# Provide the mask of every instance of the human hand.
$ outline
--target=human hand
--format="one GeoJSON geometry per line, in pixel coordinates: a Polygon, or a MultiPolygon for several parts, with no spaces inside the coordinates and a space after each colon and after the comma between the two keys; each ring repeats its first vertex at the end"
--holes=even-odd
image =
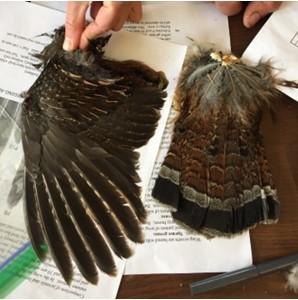
{"type": "MultiPolygon", "coordinates": [[[[243,23],[245,27],[250,28],[254,26],[260,19],[273,12],[277,10],[280,6],[282,2],[280,1],[251,1],[247,6],[244,13],[243,19],[243,23]]],[[[215,5],[224,15],[230,16],[238,14],[242,9],[244,3],[239,1],[234,2],[232,1],[215,1],[215,5]]]]}
{"type": "Polygon", "coordinates": [[[68,1],[65,27],[65,38],[63,46],[63,50],[70,51],[80,48],[83,49],[87,48],[89,41],[110,30],[119,31],[126,21],[139,22],[142,16],[142,9],[141,2],[135,2],[127,1],[129,2],[111,1],[94,1],[96,2],[81,1],[77,2],[73,1],[68,1]],[[94,20],[86,26],[86,11],[91,3],[91,15],[94,20]]]}

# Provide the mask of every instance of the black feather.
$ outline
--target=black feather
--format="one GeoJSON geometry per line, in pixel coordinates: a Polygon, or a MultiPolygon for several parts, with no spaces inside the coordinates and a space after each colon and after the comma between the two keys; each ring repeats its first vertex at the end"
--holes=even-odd
{"type": "Polygon", "coordinates": [[[43,173],[34,182],[33,187],[34,193],[34,197],[37,204],[37,210],[40,217],[45,239],[49,248],[51,254],[54,260],[64,279],[68,284],[71,282],[73,274],[73,269],[68,250],[66,246],[57,224],[55,216],[53,214],[53,209],[49,202],[49,196],[47,192],[46,193],[46,188],[43,173]]]}
{"type": "Polygon", "coordinates": [[[111,252],[103,236],[98,227],[92,219],[93,217],[88,211],[83,203],[85,200],[79,191],[74,189],[76,188],[71,184],[71,179],[66,170],[65,171],[65,178],[57,178],[57,186],[59,190],[65,202],[67,198],[67,201],[69,208],[76,221],[76,223],[81,232],[84,232],[84,238],[87,243],[92,250],[96,262],[99,268],[104,272],[111,275],[116,275],[116,268],[114,260],[111,252]]]}
{"type": "Polygon", "coordinates": [[[77,155],[80,159],[77,164],[77,168],[83,173],[85,177],[89,178],[92,184],[95,188],[99,190],[103,198],[109,205],[123,226],[124,231],[131,240],[135,242],[143,242],[143,237],[140,225],[138,221],[137,216],[133,211],[128,201],[128,199],[117,190],[115,185],[114,185],[100,173],[98,171],[90,162],[85,156],[78,152],[77,155]]]}
{"type": "Polygon", "coordinates": [[[97,271],[96,266],[93,261],[91,253],[76,227],[74,222],[71,217],[65,202],[63,200],[57,188],[54,178],[48,173],[45,177],[46,182],[46,186],[50,196],[51,204],[54,208],[56,212],[57,218],[60,224],[60,227],[63,232],[63,236],[68,243],[70,251],[79,269],[84,277],[91,283],[96,284],[98,280],[98,275],[97,271]],[[55,199],[55,201],[52,200],[55,199]]]}
{"type": "Polygon", "coordinates": [[[40,219],[37,210],[37,203],[34,196],[33,182],[31,181],[27,172],[26,171],[24,177],[25,184],[24,207],[25,219],[27,231],[31,240],[32,246],[40,260],[43,261],[45,260],[47,251],[45,247],[46,245],[40,219]]]}

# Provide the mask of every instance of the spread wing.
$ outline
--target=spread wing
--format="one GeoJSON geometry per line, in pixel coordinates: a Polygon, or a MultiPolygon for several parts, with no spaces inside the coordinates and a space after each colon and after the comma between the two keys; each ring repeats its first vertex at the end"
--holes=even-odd
{"type": "Polygon", "coordinates": [[[32,244],[36,252],[41,259],[45,258],[44,245],[47,245],[54,260],[66,282],[70,282],[73,274],[72,257],[85,279],[95,284],[98,279],[97,268],[108,274],[116,274],[116,269],[113,254],[126,258],[133,254],[127,241],[142,242],[143,238],[140,225],[147,215],[140,199],[139,177],[136,171],[139,156],[135,149],[144,145],[153,135],[159,119],[159,111],[163,104],[164,92],[167,82],[163,74],[156,72],[140,63],[130,61],[124,62],[103,62],[106,71],[110,68],[115,70],[107,76],[98,74],[96,80],[82,67],[68,69],[61,59],[56,58],[49,63],[28,93],[23,105],[22,120],[22,134],[25,157],[25,207],[27,227],[32,244]]]}

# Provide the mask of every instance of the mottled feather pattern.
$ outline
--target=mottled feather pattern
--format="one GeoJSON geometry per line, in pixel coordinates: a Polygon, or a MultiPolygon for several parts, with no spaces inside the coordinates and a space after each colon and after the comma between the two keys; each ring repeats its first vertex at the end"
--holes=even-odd
{"type": "Polygon", "coordinates": [[[177,87],[175,97],[175,106],[177,114],[172,142],[157,179],[153,191],[153,197],[164,203],[173,207],[173,217],[187,226],[208,237],[221,236],[231,236],[253,227],[259,223],[272,223],[277,221],[279,216],[279,201],[262,143],[262,135],[258,132],[263,108],[268,107],[277,93],[276,87],[277,79],[273,76],[270,64],[260,62],[257,66],[251,67],[246,65],[234,56],[210,51],[199,51],[190,54],[185,63],[177,87]]]}
{"type": "Polygon", "coordinates": [[[42,246],[47,244],[50,253],[66,282],[70,284],[73,274],[73,259],[84,277],[91,283],[96,284],[98,277],[97,267],[103,272],[112,275],[117,274],[113,254],[127,259],[132,253],[128,240],[139,243],[144,241],[141,226],[146,218],[146,212],[140,198],[139,178],[137,172],[139,154],[136,149],[146,144],[153,135],[157,125],[166,93],[167,80],[162,72],[156,72],[142,63],[134,61],[115,61],[105,58],[102,47],[108,42],[109,37],[93,41],[89,50],[84,52],[77,50],[68,54],[61,49],[64,35],[63,28],[57,29],[52,42],[38,56],[44,68],[40,76],[26,94],[22,111],[22,135],[25,158],[25,213],[28,232],[34,249],[42,260],[46,257],[42,246]]]}

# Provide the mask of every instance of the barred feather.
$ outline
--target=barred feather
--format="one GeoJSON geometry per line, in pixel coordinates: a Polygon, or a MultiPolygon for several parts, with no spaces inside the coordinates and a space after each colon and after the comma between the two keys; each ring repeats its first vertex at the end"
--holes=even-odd
{"type": "MultiPolygon", "coordinates": [[[[262,109],[271,105],[271,101],[277,94],[276,85],[284,83],[289,86],[289,82],[281,81],[273,77],[271,64],[261,62],[256,66],[248,66],[235,56],[209,51],[200,51],[195,47],[194,52],[189,55],[185,62],[177,87],[175,97],[175,106],[177,114],[172,142],[157,179],[153,191],[153,197],[164,203],[173,207],[173,217],[184,224],[209,237],[220,236],[231,236],[253,227],[259,223],[272,223],[277,221],[279,216],[279,203],[271,172],[266,158],[259,128],[262,113],[262,109]]],[[[296,86],[291,81],[291,87],[296,86]]]]}

